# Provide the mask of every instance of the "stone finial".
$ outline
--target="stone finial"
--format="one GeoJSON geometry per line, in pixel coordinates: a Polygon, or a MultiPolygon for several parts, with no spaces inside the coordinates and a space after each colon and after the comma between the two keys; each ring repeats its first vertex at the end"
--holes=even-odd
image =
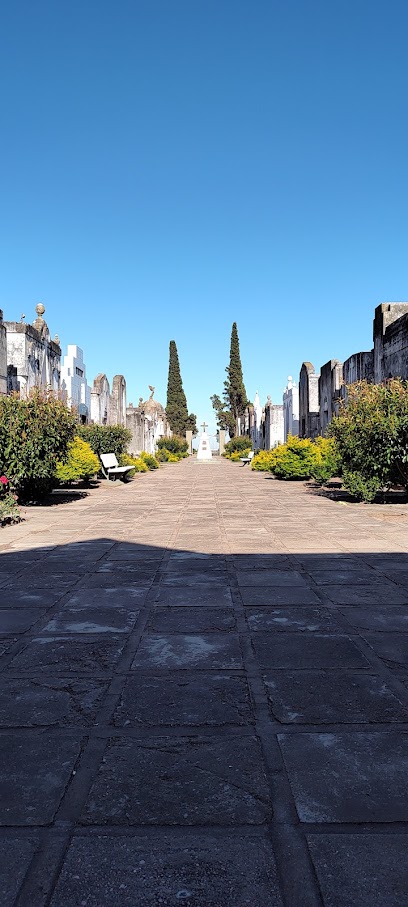
{"type": "Polygon", "coordinates": [[[58,334],[56,334],[54,338],[54,342],[58,345],[60,345],[60,339],[58,334]]]}
{"type": "Polygon", "coordinates": [[[40,303],[36,305],[35,310],[39,318],[42,319],[43,316],[45,312],[45,308],[43,304],[41,303],[40,303]]]}

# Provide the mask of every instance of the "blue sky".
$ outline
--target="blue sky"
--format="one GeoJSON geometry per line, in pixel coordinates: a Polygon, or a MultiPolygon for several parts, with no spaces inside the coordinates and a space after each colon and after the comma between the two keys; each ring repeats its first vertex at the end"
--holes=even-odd
{"type": "Polygon", "coordinates": [[[381,301],[408,299],[407,241],[408,237],[408,68],[406,46],[408,7],[406,0],[332,0],[118,0],[16,0],[2,8],[0,42],[1,138],[0,303],[6,319],[34,318],[34,305],[42,300],[52,334],[84,348],[89,375],[124,373],[128,384],[128,399],[134,402],[154,383],[157,397],[165,403],[169,340],[176,339],[189,408],[214,425],[209,396],[222,390],[232,322],[237,320],[247,393],[279,402],[288,373],[297,377],[304,358],[319,366],[332,357],[342,359],[358,350],[371,348],[373,308],[381,301]]]}

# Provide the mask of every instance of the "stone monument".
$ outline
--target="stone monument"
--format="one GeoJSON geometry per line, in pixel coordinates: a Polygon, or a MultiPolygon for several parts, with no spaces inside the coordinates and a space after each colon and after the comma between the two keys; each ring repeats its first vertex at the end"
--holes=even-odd
{"type": "Polygon", "coordinates": [[[212,460],[212,452],[210,444],[210,440],[206,430],[208,426],[204,422],[201,427],[203,430],[200,436],[199,444],[197,454],[197,460],[202,461],[208,461],[212,460]]]}

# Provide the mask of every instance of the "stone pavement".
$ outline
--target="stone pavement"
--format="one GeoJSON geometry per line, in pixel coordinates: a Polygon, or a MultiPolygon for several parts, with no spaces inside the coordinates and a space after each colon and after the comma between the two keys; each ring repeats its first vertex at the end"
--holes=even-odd
{"type": "Polygon", "coordinates": [[[105,484],[84,497],[73,495],[71,503],[30,509],[23,525],[0,530],[1,673],[0,720],[0,904],[5,907],[308,907],[400,907],[408,903],[408,515],[403,507],[344,506],[317,495],[303,485],[282,483],[221,460],[200,464],[192,459],[137,479],[130,485],[105,484]]]}

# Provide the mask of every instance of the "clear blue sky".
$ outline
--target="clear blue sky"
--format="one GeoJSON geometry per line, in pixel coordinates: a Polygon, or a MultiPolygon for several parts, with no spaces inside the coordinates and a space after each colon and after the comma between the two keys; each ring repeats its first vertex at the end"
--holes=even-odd
{"type": "Polygon", "coordinates": [[[278,402],[289,372],[297,378],[302,359],[317,365],[371,346],[373,308],[381,301],[408,299],[408,65],[407,58],[408,2],[402,0],[120,0],[19,0],[2,6],[0,45],[1,127],[0,304],[7,319],[34,318],[34,305],[42,300],[52,334],[59,332],[63,346],[76,342],[85,350],[89,379],[101,371],[126,375],[129,400],[136,401],[154,383],[157,397],[165,403],[169,339],[176,339],[190,411],[214,423],[209,396],[222,389],[232,321],[238,322],[246,390],[252,399],[256,389],[278,402]]]}

